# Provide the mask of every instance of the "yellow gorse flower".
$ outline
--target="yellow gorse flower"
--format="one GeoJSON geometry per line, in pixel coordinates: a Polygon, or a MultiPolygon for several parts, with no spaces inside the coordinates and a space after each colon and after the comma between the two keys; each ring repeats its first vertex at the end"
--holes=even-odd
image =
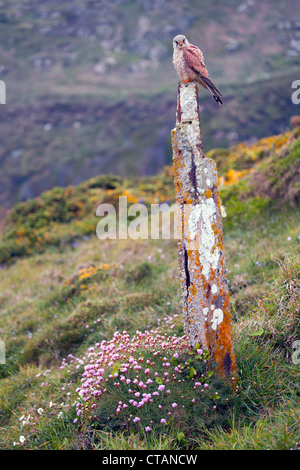
{"type": "MultiPolygon", "coordinates": [[[[78,275],[77,279],[78,281],[82,281],[83,279],[87,279],[91,278],[101,271],[105,270],[106,272],[110,269],[117,269],[120,267],[116,264],[103,264],[101,263],[98,267],[94,266],[90,266],[87,268],[82,268],[78,271],[78,275]]],[[[74,286],[68,278],[66,281],[65,279],[65,286],[70,286],[70,284],[73,288],[74,286]]],[[[87,287],[85,284],[81,284],[79,288],[84,289],[87,287]]]]}

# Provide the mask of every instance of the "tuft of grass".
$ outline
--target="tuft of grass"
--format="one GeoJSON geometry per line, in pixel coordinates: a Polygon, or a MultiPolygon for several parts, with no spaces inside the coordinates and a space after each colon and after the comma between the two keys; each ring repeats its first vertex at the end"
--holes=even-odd
{"type": "Polygon", "coordinates": [[[287,405],[279,407],[267,416],[263,417],[255,422],[246,425],[239,422],[232,421],[232,430],[226,433],[222,429],[208,430],[209,441],[198,440],[198,447],[204,450],[218,449],[227,450],[299,450],[299,434],[300,430],[299,415],[299,408],[288,401],[287,405]]]}

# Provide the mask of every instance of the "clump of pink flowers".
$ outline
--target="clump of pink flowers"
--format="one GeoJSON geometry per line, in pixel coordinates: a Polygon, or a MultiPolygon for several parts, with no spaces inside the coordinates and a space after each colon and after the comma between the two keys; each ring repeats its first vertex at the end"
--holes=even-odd
{"type": "MultiPolygon", "coordinates": [[[[230,405],[227,388],[224,392],[208,368],[209,354],[198,346],[192,351],[187,336],[177,336],[174,332],[176,314],[162,319],[162,324],[155,328],[129,335],[126,331],[116,332],[110,340],[104,340],[89,348],[83,356],[76,357],[71,354],[63,360],[60,368],[62,377],[60,399],[55,403],[39,403],[30,412],[34,413],[34,418],[30,415],[25,419],[25,413],[20,419],[20,434],[15,436],[14,445],[30,448],[31,441],[38,433],[40,421],[42,426],[49,421],[50,426],[58,420],[73,420],[74,432],[88,431],[90,426],[111,431],[126,430],[150,434],[182,431],[188,436],[196,435],[203,426],[209,426],[223,422],[230,405]]],[[[50,370],[36,374],[35,379],[41,380],[41,387],[48,388],[52,382],[56,384],[56,375],[52,379],[50,370]]]]}
{"type": "MultiPolygon", "coordinates": [[[[87,362],[81,380],[81,385],[76,390],[78,397],[76,411],[78,418],[93,420],[95,417],[98,421],[105,418],[105,422],[111,422],[122,417],[124,423],[142,427],[147,431],[152,430],[153,421],[150,416],[158,413],[157,421],[163,424],[167,424],[175,414],[183,413],[187,405],[192,407],[197,400],[201,399],[201,394],[207,386],[204,375],[196,378],[197,372],[189,363],[186,359],[191,352],[187,336],[181,336],[162,334],[159,329],[142,332],[138,331],[131,337],[126,331],[116,332],[111,340],[98,343],[93,347],[89,348],[86,358],[87,362]],[[186,380],[193,383],[192,389],[194,394],[192,398],[186,397],[180,390],[186,380]],[[96,414],[104,400],[105,404],[102,415],[96,414]],[[189,374],[187,380],[186,370],[189,374]],[[200,384],[201,390],[197,390],[200,384]]],[[[195,353],[202,362],[206,362],[204,352],[199,348],[195,353]]]]}

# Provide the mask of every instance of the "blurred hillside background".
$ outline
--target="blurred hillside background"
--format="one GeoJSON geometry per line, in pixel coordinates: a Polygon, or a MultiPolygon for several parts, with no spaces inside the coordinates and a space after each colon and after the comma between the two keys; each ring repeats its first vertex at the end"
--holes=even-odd
{"type": "Polygon", "coordinates": [[[299,356],[300,324],[300,105],[292,104],[293,82],[300,79],[300,1],[288,0],[180,0],[61,0],[0,0],[0,79],[6,83],[6,105],[0,105],[0,346],[5,345],[5,363],[0,359],[0,449],[89,450],[157,449],[162,450],[204,449],[291,450],[300,448],[299,356]],[[210,75],[223,94],[224,105],[220,108],[205,89],[199,90],[200,108],[205,154],[217,163],[220,194],[227,215],[222,222],[238,372],[238,388],[233,394],[222,388],[212,370],[205,377],[201,361],[178,348],[178,362],[173,350],[178,338],[184,335],[176,239],[98,239],[95,232],[99,219],[95,209],[102,203],[113,204],[117,212],[120,196],[127,196],[128,206],[141,201],[149,210],[151,204],[176,203],[171,148],[171,131],[174,127],[178,79],[172,64],[172,38],[182,32],[203,50],[210,75]],[[141,365],[146,358],[151,365],[124,372],[119,355],[114,353],[105,367],[105,389],[97,379],[94,391],[102,400],[85,402],[82,388],[92,383],[85,374],[95,361],[89,353],[105,341],[112,342],[123,331],[132,339],[137,331],[150,333],[149,353],[142,344],[133,353],[141,365]],[[145,406],[133,401],[127,380],[131,378],[136,398],[143,392],[147,369],[147,391],[153,398],[145,406]],[[84,417],[77,413],[74,403],[87,403],[84,417]],[[171,387],[156,398],[159,384],[171,387]]]}
{"type": "Polygon", "coordinates": [[[288,128],[290,116],[299,113],[291,98],[293,81],[299,79],[300,51],[300,3],[296,0],[217,0],[213,2],[209,0],[97,0],[0,0],[0,79],[6,82],[6,105],[0,106],[0,206],[4,211],[16,202],[32,198],[53,187],[73,185],[101,173],[148,176],[156,174],[163,167],[171,162],[170,130],[174,125],[178,79],[172,65],[172,37],[181,32],[202,49],[210,75],[224,94],[224,106],[220,109],[205,90],[200,91],[200,105],[205,151],[218,147],[229,147],[243,140],[252,144],[254,139],[283,132],[288,128]]]}

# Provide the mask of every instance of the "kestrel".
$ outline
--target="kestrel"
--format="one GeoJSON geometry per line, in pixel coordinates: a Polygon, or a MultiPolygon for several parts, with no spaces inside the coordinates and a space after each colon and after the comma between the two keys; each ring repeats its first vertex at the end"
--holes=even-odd
{"type": "Polygon", "coordinates": [[[173,40],[173,46],[174,50],[173,57],[173,61],[174,67],[181,81],[186,82],[195,81],[212,92],[213,97],[219,105],[223,104],[221,98],[222,94],[210,79],[209,75],[204,62],[204,55],[198,47],[190,43],[184,35],[177,35],[173,40]]]}

